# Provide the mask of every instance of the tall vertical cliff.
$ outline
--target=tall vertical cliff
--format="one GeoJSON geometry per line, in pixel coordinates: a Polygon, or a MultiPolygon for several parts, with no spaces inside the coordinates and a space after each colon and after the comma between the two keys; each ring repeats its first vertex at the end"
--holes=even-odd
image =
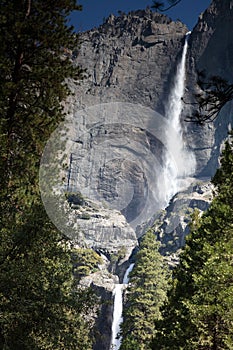
{"type": "MultiPolygon", "coordinates": [[[[196,26],[195,26],[190,39],[190,46],[188,64],[189,73],[187,82],[191,95],[186,98],[192,100],[192,94],[198,91],[196,87],[197,71],[204,71],[207,79],[212,76],[220,76],[232,83],[233,81],[233,73],[232,69],[233,59],[233,0],[213,0],[210,6],[205,12],[200,15],[196,26]]],[[[232,105],[230,102],[222,111],[217,119],[214,123],[210,123],[203,128],[199,128],[195,125],[193,130],[199,129],[201,138],[196,143],[191,137],[191,141],[196,145],[196,154],[199,159],[204,157],[203,166],[199,168],[198,174],[201,176],[212,176],[214,173],[218,164],[218,159],[222,142],[227,135],[228,126],[232,121],[232,105]]]]}
{"type": "Polygon", "coordinates": [[[205,70],[209,76],[214,75],[218,75],[231,81],[233,80],[232,61],[233,63],[233,43],[232,39],[233,35],[233,29],[232,25],[233,19],[233,0],[214,0],[206,11],[199,16],[199,19],[193,31],[192,38],[190,44],[190,55],[195,61],[196,70],[205,70]]]}
{"type": "MultiPolygon", "coordinates": [[[[180,22],[172,22],[167,16],[152,12],[148,9],[132,12],[127,15],[123,13],[118,17],[111,15],[102,26],[89,31],[81,35],[82,46],[76,61],[87,69],[87,78],[77,90],[77,100],[81,101],[79,107],[114,101],[122,101],[141,104],[146,107],[150,107],[163,115],[172,83],[177,62],[181,54],[185,34],[189,29],[180,22]]],[[[232,36],[233,32],[232,21],[232,0],[214,0],[208,9],[201,15],[190,37],[187,65],[188,69],[185,100],[193,102],[193,95],[196,91],[196,71],[205,70],[210,75],[219,75],[232,81],[232,61],[233,51],[232,36]]],[[[226,114],[224,120],[220,118],[217,122],[201,127],[184,123],[184,131],[187,135],[187,141],[196,153],[197,163],[196,176],[212,176],[216,167],[220,141],[225,137],[228,123],[226,114]]],[[[183,118],[190,113],[189,107],[184,106],[183,118]]]]}
{"type": "Polygon", "coordinates": [[[127,15],[123,13],[118,17],[111,15],[102,26],[89,31],[81,35],[81,50],[76,61],[87,69],[88,78],[84,81],[78,93],[82,98],[82,103],[87,104],[115,101],[123,101],[139,103],[162,112],[163,106],[163,99],[167,97],[168,89],[167,82],[171,76],[184,41],[184,35],[188,30],[186,26],[180,22],[173,22],[166,16],[157,13],[153,13],[149,9],[132,12],[127,15]]]}
{"type": "MultiPolygon", "coordinates": [[[[85,33],[81,34],[81,47],[74,63],[86,68],[86,77],[80,86],[74,86],[74,93],[70,105],[71,112],[73,119],[77,121],[79,134],[76,141],[76,153],[73,157],[72,170],[73,185],[78,182],[82,190],[88,194],[93,193],[93,199],[103,201],[112,208],[119,209],[114,207],[114,201],[122,203],[121,211],[134,229],[137,225],[150,218],[156,211],[160,209],[159,186],[158,180],[163,163],[162,154],[166,146],[162,136],[166,127],[165,110],[176,67],[182,53],[187,27],[179,21],[174,22],[166,16],[146,9],[123,14],[118,17],[110,15],[104,24],[85,33]]],[[[89,210],[84,216],[90,215],[90,220],[78,222],[85,232],[84,237],[90,246],[93,240],[93,247],[101,248],[100,239],[105,250],[107,245],[112,247],[115,233],[110,235],[111,228],[102,220],[98,226],[95,219],[89,210]],[[110,234],[101,234],[106,231],[110,234]],[[94,230],[96,234],[90,235],[94,230]]],[[[129,226],[128,231],[132,241],[131,247],[135,243],[129,226]]],[[[121,232],[119,225],[115,222],[115,231],[121,232]]],[[[104,218],[108,217],[105,211],[104,218]]]]}
{"type": "MultiPolygon", "coordinates": [[[[116,254],[125,243],[129,248],[127,258],[137,242],[134,228],[139,237],[151,224],[157,223],[157,235],[164,243],[164,253],[174,252],[184,244],[190,210],[197,207],[204,211],[208,206],[211,199],[211,188],[208,183],[201,184],[203,177],[210,179],[217,167],[222,142],[227,136],[228,124],[232,122],[232,108],[230,102],[223,110],[217,120],[203,126],[184,122],[185,116],[193,112],[193,106],[185,103],[182,116],[182,122],[184,137],[189,148],[195,153],[197,164],[195,176],[199,183],[193,184],[182,193],[175,195],[165,213],[153,216],[159,208],[159,200],[152,201],[154,192],[159,193],[159,167],[163,166],[162,152],[166,146],[162,141],[163,128],[166,124],[164,117],[169,94],[173,85],[177,64],[180,60],[185,38],[188,28],[179,21],[173,22],[167,16],[145,9],[115,16],[110,15],[103,25],[81,34],[81,46],[74,55],[74,62],[86,69],[86,78],[78,87],[70,82],[75,94],[70,101],[71,116],[85,126],[82,130],[84,137],[75,139],[79,156],[75,170],[80,175],[82,186],[93,181],[100,197],[110,204],[123,195],[122,202],[132,195],[127,186],[134,191],[127,207],[121,211],[129,222],[134,219],[134,214],[139,217],[143,207],[150,214],[146,223],[136,220],[132,229],[120,213],[104,207],[93,207],[90,201],[86,201],[86,208],[79,209],[78,222],[88,245],[105,254],[109,260],[112,253],[116,254]],[[156,124],[157,132],[148,124],[136,125],[133,118],[144,113],[161,121],[161,125],[156,124]],[[151,155],[150,162],[155,162],[155,166],[151,168],[135,165],[127,152],[134,153],[134,158],[143,158],[148,150],[151,155]],[[115,158],[111,160],[106,157],[110,150],[109,141],[114,140],[110,147],[116,147],[116,139],[120,139],[121,160],[118,153],[114,153],[115,158]],[[106,104],[103,117],[98,118],[99,110],[106,104]],[[151,195],[149,190],[152,186],[151,179],[154,180],[154,191],[151,195]],[[132,150],[131,140],[140,147],[132,150]],[[116,111],[121,113],[121,118],[116,121],[116,111]],[[99,168],[89,164],[93,162],[101,164],[99,168]],[[122,108],[130,108],[132,113],[126,113],[122,108]],[[86,176],[85,169],[92,175],[91,179],[86,176]],[[97,120],[91,116],[97,111],[97,120]],[[98,170],[95,178],[93,174],[94,169],[98,170]],[[149,182],[146,171],[151,173],[149,182]],[[107,160],[103,162],[103,153],[107,160]],[[125,235],[121,241],[122,231],[125,235]],[[150,111],[155,111],[160,114],[154,114],[150,111]],[[105,153],[101,152],[105,146],[105,153]],[[150,203],[147,207],[148,197],[150,203]]],[[[200,89],[196,83],[198,71],[205,70],[208,76],[219,75],[233,82],[233,0],[213,0],[211,5],[200,17],[190,36],[186,63],[185,102],[195,102],[194,95],[200,89]]],[[[95,349],[108,349],[111,318],[108,314],[108,324],[102,327],[103,342],[99,339],[95,349]]],[[[126,261],[119,258],[116,264],[108,261],[106,265],[109,271],[117,272],[119,278],[127,265],[126,261]]],[[[100,282],[101,277],[97,274],[89,278],[88,283],[96,286],[97,290],[101,290],[105,282],[100,282]]],[[[114,277],[108,285],[108,292],[101,294],[111,296],[112,284],[118,279],[114,277]]],[[[105,319],[102,312],[100,319],[105,319]]]]}

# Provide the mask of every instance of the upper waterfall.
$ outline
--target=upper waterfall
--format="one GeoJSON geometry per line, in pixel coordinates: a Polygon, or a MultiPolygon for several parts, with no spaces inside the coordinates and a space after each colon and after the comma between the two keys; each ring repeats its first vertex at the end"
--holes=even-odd
{"type": "Polygon", "coordinates": [[[166,131],[166,150],[164,155],[165,161],[161,182],[165,200],[165,205],[167,205],[169,201],[175,193],[177,193],[181,187],[181,179],[189,176],[193,174],[195,170],[196,160],[193,152],[189,150],[183,137],[183,132],[180,117],[183,109],[182,98],[184,94],[185,88],[186,64],[186,59],[188,47],[188,40],[191,32],[186,34],[181,60],[178,64],[172,88],[168,100],[165,113],[165,116],[168,121],[168,128],[166,131]]]}

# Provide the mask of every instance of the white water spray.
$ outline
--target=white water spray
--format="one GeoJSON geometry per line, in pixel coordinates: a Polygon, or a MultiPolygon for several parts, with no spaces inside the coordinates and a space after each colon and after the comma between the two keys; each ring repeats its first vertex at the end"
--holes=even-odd
{"type": "Polygon", "coordinates": [[[112,333],[112,338],[111,345],[110,349],[118,350],[120,348],[121,342],[121,338],[117,338],[117,336],[120,330],[120,326],[123,320],[122,316],[123,306],[123,300],[122,296],[123,290],[123,284],[116,284],[114,291],[114,309],[113,314],[112,333]]]}
{"type": "Polygon", "coordinates": [[[182,102],[182,98],[184,94],[185,86],[185,77],[186,71],[185,67],[188,44],[188,40],[190,32],[186,34],[185,42],[180,63],[178,64],[173,87],[170,94],[166,111],[166,117],[168,121],[168,130],[166,130],[166,142],[165,163],[162,182],[164,185],[163,191],[165,199],[165,205],[167,205],[172,196],[180,190],[182,186],[182,179],[192,175],[194,173],[196,164],[195,157],[192,151],[188,150],[183,137],[182,128],[180,118],[183,106],[182,102]]]}
{"type": "Polygon", "coordinates": [[[134,264],[130,264],[130,265],[126,271],[123,280],[123,284],[116,284],[114,291],[114,309],[113,313],[112,334],[112,338],[111,343],[110,350],[118,350],[120,347],[122,339],[121,336],[119,339],[117,336],[120,330],[120,326],[123,321],[122,313],[123,311],[123,290],[127,285],[129,282],[129,275],[132,270],[134,266],[134,264]]]}

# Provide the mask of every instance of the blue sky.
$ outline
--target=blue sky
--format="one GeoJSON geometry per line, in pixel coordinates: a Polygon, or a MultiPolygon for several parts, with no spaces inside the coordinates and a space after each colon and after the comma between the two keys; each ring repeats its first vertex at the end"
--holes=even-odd
{"type": "MultiPolygon", "coordinates": [[[[103,18],[107,17],[112,13],[117,15],[119,9],[120,10],[126,12],[126,13],[132,10],[143,9],[152,4],[152,0],[97,0],[79,0],[79,3],[83,5],[83,9],[82,12],[77,12],[71,16],[71,22],[75,27],[77,31],[84,31],[90,29],[103,23],[103,18]]],[[[212,0],[182,0],[178,5],[169,10],[166,14],[174,20],[179,19],[188,26],[191,31],[197,21],[199,14],[205,10],[210,4],[212,0]]]]}

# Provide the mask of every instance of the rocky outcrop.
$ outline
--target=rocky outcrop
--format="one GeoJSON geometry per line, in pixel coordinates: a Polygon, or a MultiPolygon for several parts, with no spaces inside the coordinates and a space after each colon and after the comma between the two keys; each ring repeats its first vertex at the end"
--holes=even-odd
{"type": "Polygon", "coordinates": [[[139,11],[131,12],[128,15],[122,14],[118,17],[111,15],[102,26],[81,34],[81,47],[77,58],[75,62],[87,69],[87,77],[76,91],[79,101],[81,96],[81,106],[114,101],[137,103],[150,107],[161,112],[164,110],[163,99],[167,99],[168,89],[168,81],[175,66],[184,42],[184,38],[185,34],[188,30],[186,26],[180,22],[172,22],[167,16],[157,13],[153,13],[148,9],[139,11]]]}
{"type": "MultiPolygon", "coordinates": [[[[233,73],[232,69],[233,59],[233,41],[232,43],[233,31],[232,21],[233,13],[233,0],[213,0],[208,9],[200,15],[197,24],[194,28],[190,37],[188,58],[187,63],[188,74],[187,79],[188,92],[185,97],[186,100],[193,102],[193,94],[201,92],[196,83],[198,71],[204,71],[207,79],[212,76],[220,76],[230,82],[233,83],[233,73]]],[[[218,159],[222,142],[226,138],[228,130],[228,125],[232,123],[232,103],[229,103],[221,112],[217,119],[214,122],[202,127],[192,125],[188,127],[189,131],[188,136],[189,142],[193,145],[198,163],[197,176],[213,176],[218,165],[218,159]]]]}
{"type": "MultiPolygon", "coordinates": [[[[98,251],[99,250],[108,252],[108,254],[116,254],[120,251],[122,247],[126,247],[124,255],[128,258],[132,252],[133,248],[137,245],[137,241],[135,232],[131,226],[127,222],[124,216],[119,211],[105,208],[99,204],[86,200],[85,204],[81,206],[73,208],[72,219],[79,227],[79,235],[77,239],[77,243],[81,241],[88,247],[98,251]]],[[[75,243],[75,236],[73,240],[75,243]]]]}
{"type": "Polygon", "coordinates": [[[199,210],[200,214],[206,210],[207,210],[213,198],[213,193],[214,187],[211,182],[206,179],[197,180],[194,178],[190,178],[186,180],[186,184],[183,189],[171,198],[169,205],[165,209],[158,212],[147,222],[137,227],[136,232],[139,239],[145,231],[152,227],[156,236],[161,243],[161,247],[160,250],[162,254],[170,257],[171,261],[175,260],[176,262],[180,249],[185,245],[185,238],[189,231],[189,227],[188,225],[191,219],[191,215],[195,208],[199,210]]]}
{"type": "Polygon", "coordinates": [[[189,232],[189,228],[188,224],[194,209],[199,209],[200,214],[206,210],[207,210],[213,198],[213,185],[207,181],[193,181],[187,189],[178,193],[172,198],[168,207],[158,215],[153,225],[153,229],[158,239],[161,243],[161,253],[164,255],[170,256],[171,262],[175,259],[176,261],[180,248],[184,246],[186,236],[189,232]]]}

